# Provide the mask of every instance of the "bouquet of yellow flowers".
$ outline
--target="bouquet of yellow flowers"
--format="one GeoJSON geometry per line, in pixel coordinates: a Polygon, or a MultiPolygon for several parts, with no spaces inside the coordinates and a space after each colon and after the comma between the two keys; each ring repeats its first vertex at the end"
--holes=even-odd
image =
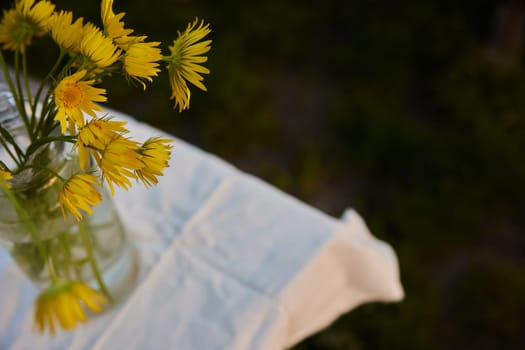
{"type": "MultiPolygon", "coordinates": [[[[106,89],[98,87],[106,77],[118,74],[137,82],[144,88],[159,74],[161,64],[166,64],[175,108],[180,111],[189,108],[191,94],[187,83],[205,91],[202,74],[208,74],[209,70],[201,65],[208,60],[205,55],[210,49],[211,40],[203,40],[210,32],[209,25],[196,19],[180,32],[164,56],[158,42],[148,41],[146,36],[138,36],[123,23],[124,13],[113,13],[113,0],[101,0],[101,26],[76,18],[68,11],[58,11],[49,0],[15,0],[13,7],[4,11],[0,24],[0,63],[9,93],[2,98],[0,111],[0,241],[10,241],[11,254],[43,289],[35,302],[35,323],[38,330],[49,329],[53,335],[57,324],[64,329],[70,329],[87,320],[86,313],[99,311],[114,298],[103,275],[105,254],[104,247],[110,246],[102,235],[92,234],[97,228],[96,220],[89,221],[96,207],[104,201],[106,185],[113,195],[115,186],[128,190],[134,179],[148,187],[156,185],[171,155],[171,140],[154,136],[140,143],[130,137],[125,123],[105,114],[99,103],[107,101],[106,89]],[[37,89],[31,89],[27,67],[33,40],[48,35],[57,46],[57,59],[37,89]],[[9,70],[6,60],[12,65],[13,73],[9,70]]],[[[119,221],[113,216],[107,222],[119,221]]]]}

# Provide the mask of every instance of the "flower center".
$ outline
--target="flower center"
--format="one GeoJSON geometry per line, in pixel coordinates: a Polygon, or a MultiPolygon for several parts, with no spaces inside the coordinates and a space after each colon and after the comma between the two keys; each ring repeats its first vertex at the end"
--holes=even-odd
{"type": "Polygon", "coordinates": [[[75,108],[79,106],[83,98],[83,94],[82,91],[78,85],[73,85],[73,84],[68,86],[68,88],[63,91],[62,101],[63,101],[65,107],[68,108],[75,108]]]}

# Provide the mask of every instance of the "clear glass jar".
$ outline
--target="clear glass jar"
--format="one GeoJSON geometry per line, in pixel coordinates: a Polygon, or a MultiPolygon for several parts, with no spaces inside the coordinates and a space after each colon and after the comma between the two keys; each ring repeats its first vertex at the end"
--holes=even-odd
{"type": "MultiPolygon", "coordinates": [[[[93,215],[85,214],[83,219],[79,222],[70,214],[63,216],[58,200],[58,196],[62,187],[61,181],[44,167],[66,178],[79,171],[78,160],[69,146],[62,142],[53,142],[41,148],[32,155],[29,161],[35,166],[17,173],[10,181],[11,191],[19,204],[27,214],[36,230],[36,238],[4,192],[0,190],[0,244],[9,250],[16,263],[39,288],[46,288],[50,283],[50,271],[64,279],[84,281],[105,294],[114,301],[124,296],[132,287],[136,279],[138,268],[138,261],[136,252],[124,229],[110,195],[106,189],[102,189],[103,201],[93,209],[93,215]],[[41,252],[43,246],[45,254],[41,252]]],[[[22,120],[19,116],[10,91],[0,90],[0,125],[12,135],[20,146],[27,147],[28,139],[22,120]]],[[[0,147],[0,160],[10,167],[13,166],[5,141],[0,147]]]]}

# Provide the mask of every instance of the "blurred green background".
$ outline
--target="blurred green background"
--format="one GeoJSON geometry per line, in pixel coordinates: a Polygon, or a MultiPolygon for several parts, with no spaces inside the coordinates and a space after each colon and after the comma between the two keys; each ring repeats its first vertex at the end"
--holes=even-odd
{"type": "MultiPolygon", "coordinates": [[[[525,161],[525,63],[523,55],[524,11],[523,1],[456,0],[298,1],[286,0],[214,1],[115,0],[115,13],[125,11],[127,26],[167,46],[195,15],[211,23],[213,44],[207,65],[213,73],[204,80],[209,92],[194,90],[190,110],[179,114],[172,109],[168,80],[165,73],[143,92],[120,79],[108,81],[110,107],[129,113],[217,155],[329,214],[340,216],[346,207],[352,206],[364,217],[374,234],[392,244],[398,253],[406,299],[398,304],[367,304],[341,317],[331,327],[297,345],[294,350],[341,349],[525,349],[525,161]]],[[[74,1],[54,0],[57,6],[99,23],[99,0],[74,1]]],[[[46,48],[31,65],[42,76],[56,53],[46,48]]]]}

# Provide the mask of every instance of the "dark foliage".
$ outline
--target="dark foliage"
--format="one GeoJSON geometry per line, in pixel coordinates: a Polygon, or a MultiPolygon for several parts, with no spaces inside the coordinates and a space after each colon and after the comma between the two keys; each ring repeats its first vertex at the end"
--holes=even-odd
{"type": "MultiPolygon", "coordinates": [[[[134,115],[222,157],[242,169],[255,174],[316,207],[337,216],[348,206],[353,206],[364,216],[374,234],[392,244],[399,255],[406,300],[396,305],[368,304],[342,317],[329,328],[296,346],[297,350],[332,349],[525,349],[525,267],[524,254],[525,202],[525,68],[523,54],[524,9],[520,1],[471,0],[339,1],[207,1],[115,0],[116,12],[125,11],[128,26],[166,43],[196,15],[212,23],[213,48],[208,65],[213,73],[205,80],[209,93],[194,90],[191,110],[180,115],[171,109],[167,78],[159,78],[145,93],[118,80],[110,81],[110,106],[134,115]]],[[[98,21],[98,0],[75,1],[57,0],[55,4],[98,21]]],[[[44,51],[34,66],[42,74],[55,53],[44,51]]]]}

